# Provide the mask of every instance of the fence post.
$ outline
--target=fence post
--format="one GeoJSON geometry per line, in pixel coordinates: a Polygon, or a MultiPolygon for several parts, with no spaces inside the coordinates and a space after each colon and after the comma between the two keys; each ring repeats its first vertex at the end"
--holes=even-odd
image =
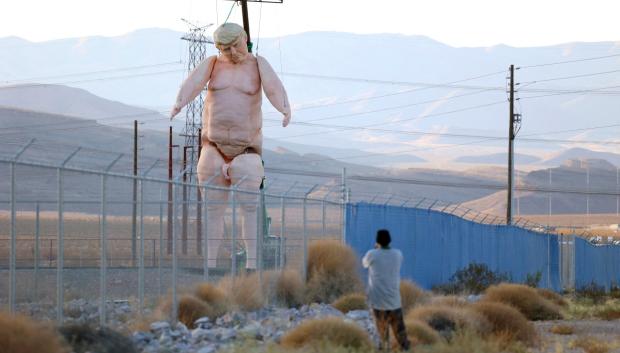
{"type": "Polygon", "coordinates": [[[302,257],[303,264],[303,268],[302,279],[304,282],[307,278],[307,270],[308,248],[308,241],[307,220],[307,200],[309,195],[314,191],[318,184],[316,184],[304,194],[303,205],[303,259],[302,257]]]}
{"type": "Polygon", "coordinates": [[[162,293],[163,275],[162,271],[163,249],[163,211],[164,205],[161,197],[161,193],[160,191],[159,214],[159,236],[158,251],[159,249],[158,258],[158,296],[161,297],[162,293]]]}
{"type": "Polygon", "coordinates": [[[37,201],[35,205],[35,241],[34,258],[35,256],[34,263],[34,296],[36,302],[39,298],[38,293],[38,285],[39,269],[40,247],[40,203],[37,201]]]}
{"type": "Polygon", "coordinates": [[[16,180],[15,173],[16,163],[19,158],[26,150],[30,146],[34,143],[35,139],[33,138],[14,155],[9,165],[10,167],[10,188],[11,224],[10,237],[11,235],[10,246],[9,275],[10,279],[9,288],[9,304],[11,314],[16,312],[16,256],[17,248],[16,239],[17,235],[16,233],[17,229],[16,212],[16,180]]]}
{"type": "Polygon", "coordinates": [[[342,229],[341,227],[342,236],[341,234],[342,239],[341,240],[343,244],[346,244],[346,240],[347,235],[346,231],[347,223],[346,214],[347,216],[347,205],[348,201],[347,182],[346,168],[343,168],[342,173],[341,179],[342,185],[342,204],[341,208],[342,216],[341,215],[342,221],[342,229]]]}
{"type": "Polygon", "coordinates": [[[282,270],[284,266],[285,260],[285,198],[288,194],[288,193],[294,189],[298,182],[294,182],[290,188],[281,195],[281,223],[279,248],[279,269],[282,270]]]}
{"type": "Polygon", "coordinates": [[[10,237],[11,235],[10,246],[10,258],[9,267],[10,276],[9,305],[11,314],[16,312],[16,235],[16,193],[15,166],[15,162],[10,162],[10,188],[11,224],[10,237]]]}
{"type": "Polygon", "coordinates": [[[176,324],[178,316],[177,282],[177,273],[178,267],[177,260],[177,252],[178,222],[176,222],[177,214],[177,187],[176,182],[171,182],[172,194],[172,236],[172,294],[172,298],[171,323],[176,324]]]}
{"type": "Polygon", "coordinates": [[[145,270],[144,265],[144,182],[141,177],[138,181],[139,185],[138,189],[139,193],[139,227],[140,231],[139,252],[138,264],[139,266],[139,284],[138,288],[139,304],[139,312],[142,317],[144,310],[144,274],[145,270]]]}

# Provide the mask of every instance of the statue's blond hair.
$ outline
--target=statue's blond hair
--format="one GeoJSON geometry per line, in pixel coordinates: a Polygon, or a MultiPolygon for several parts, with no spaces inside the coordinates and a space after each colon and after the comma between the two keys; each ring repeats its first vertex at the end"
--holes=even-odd
{"type": "Polygon", "coordinates": [[[244,38],[244,41],[246,37],[245,30],[241,26],[235,23],[224,23],[218,27],[214,33],[214,40],[216,47],[229,45],[236,41],[240,37],[244,38]]]}

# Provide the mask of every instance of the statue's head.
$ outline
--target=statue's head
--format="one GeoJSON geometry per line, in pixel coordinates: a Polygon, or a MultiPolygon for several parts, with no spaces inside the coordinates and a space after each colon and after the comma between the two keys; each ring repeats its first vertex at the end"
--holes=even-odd
{"type": "Polygon", "coordinates": [[[214,37],[215,45],[224,57],[225,56],[230,62],[239,63],[244,60],[248,53],[246,41],[247,41],[247,36],[244,29],[240,25],[233,23],[224,23],[218,27],[214,33],[214,37]]]}

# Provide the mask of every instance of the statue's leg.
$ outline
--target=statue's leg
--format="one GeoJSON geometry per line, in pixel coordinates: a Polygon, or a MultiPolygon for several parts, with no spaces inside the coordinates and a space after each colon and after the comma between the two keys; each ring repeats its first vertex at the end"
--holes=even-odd
{"type": "Polygon", "coordinates": [[[238,190],[235,196],[239,203],[241,210],[243,223],[242,228],[242,236],[246,244],[247,256],[246,268],[251,269],[256,269],[257,265],[257,217],[258,191],[264,175],[264,171],[260,155],[252,153],[246,153],[235,157],[231,163],[229,171],[233,185],[239,183],[238,190]],[[244,190],[251,192],[243,192],[244,190]]]}
{"type": "Polygon", "coordinates": [[[222,166],[225,162],[223,158],[215,147],[210,145],[206,145],[202,147],[200,159],[197,167],[199,183],[206,188],[203,189],[203,200],[206,196],[207,206],[207,232],[206,236],[208,249],[207,254],[208,265],[211,269],[216,267],[217,256],[220,245],[224,237],[224,215],[228,204],[227,203],[229,192],[224,190],[213,190],[207,186],[228,187],[231,183],[222,176],[222,166]],[[208,186],[204,184],[208,182],[208,186]]]}

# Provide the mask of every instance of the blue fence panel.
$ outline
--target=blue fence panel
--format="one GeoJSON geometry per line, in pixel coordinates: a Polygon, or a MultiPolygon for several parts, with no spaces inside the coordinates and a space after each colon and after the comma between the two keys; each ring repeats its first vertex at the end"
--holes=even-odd
{"type": "Polygon", "coordinates": [[[582,238],[575,238],[575,284],[576,290],[593,282],[600,286],[604,286],[607,291],[613,285],[617,286],[620,282],[620,247],[615,245],[595,245],[582,238]]]}
{"type": "Polygon", "coordinates": [[[431,210],[359,203],[347,205],[347,243],[361,256],[374,246],[376,231],[382,228],[389,229],[393,240],[392,246],[403,251],[404,261],[401,273],[402,277],[410,279],[427,289],[437,285],[447,283],[454,273],[472,263],[485,263],[491,270],[510,274],[514,282],[524,282],[528,274],[533,275],[538,272],[542,273],[541,287],[560,290],[559,262],[557,236],[548,234],[540,234],[516,227],[478,224],[449,214],[431,210]]]}

